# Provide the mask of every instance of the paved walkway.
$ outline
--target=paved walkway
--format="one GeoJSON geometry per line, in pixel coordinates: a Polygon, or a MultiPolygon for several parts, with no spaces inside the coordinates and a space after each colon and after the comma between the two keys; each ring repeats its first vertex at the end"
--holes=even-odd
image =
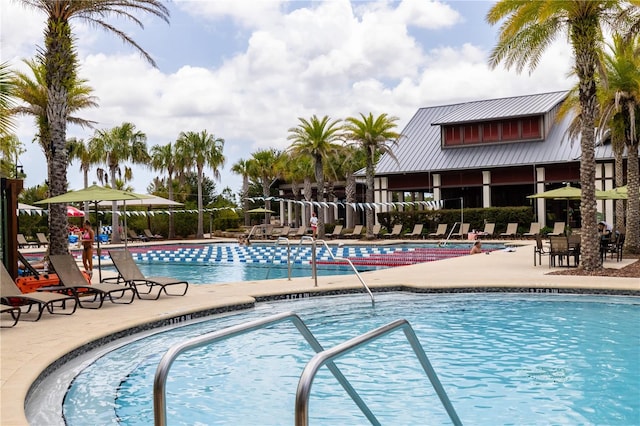
{"type": "MultiPolygon", "coordinates": [[[[185,297],[162,297],[158,301],[136,300],[132,305],[115,305],[108,302],[99,310],[79,309],[73,316],[44,315],[39,322],[21,321],[16,327],[2,330],[0,334],[0,424],[7,426],[28,425],[24,412],[24,402],[30,386],[47,367],[66,354],[95,340],[151,322],[176,319],[196,312],[228,306],[252,304],[257,297],[350,289],[361,289],[361,283],[352,275],[318,277],[318,287],[311,278],[301,278],[205,285],[192,285],[185,297]]],[[[513,241],[520,246],[511,251],[499,251],[383,270],[362,273],[363,278],[371,288],[404,286],[428,291],[453,290],[478,291],[489,288],[516,289],[520,291],[572,291],[580,289],[599,292],[618,291],[640,294],[640,283],[639,279],[548,275],[547,259],[543,257],[543,266],[533,267],[533,249],[531,241],[513,241]]],[[[622,267],[633,261],[626,261],[619,263],[607,260],[606,267],[622,267]]],[[[394,241],[383,241],[386,245],[394,241]]],[[[344,243],[354,244],[353,240],[344,243]]]]}

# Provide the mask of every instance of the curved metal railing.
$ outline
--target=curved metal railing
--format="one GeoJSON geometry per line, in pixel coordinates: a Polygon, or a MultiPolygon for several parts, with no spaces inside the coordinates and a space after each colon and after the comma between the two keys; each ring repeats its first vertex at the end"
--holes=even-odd
{"type": "MultiPolygon", "coordinates": [[[[308,426],[308,402],[312,384],[316,374],[323,365],[332,365],[335,359],[368,343],[400,329],[404,331],[405,335],[438,396],[454,425],[462,425],[460,420],[418,339],[412,327],[406,319],[400,319],[349,340],[330,349],[318,353],[309,361],[300,378],[296,393],[295,412],[295,426],[308,426]]],[[[372,424],[379,424],[370,420],[372,424]]]]}

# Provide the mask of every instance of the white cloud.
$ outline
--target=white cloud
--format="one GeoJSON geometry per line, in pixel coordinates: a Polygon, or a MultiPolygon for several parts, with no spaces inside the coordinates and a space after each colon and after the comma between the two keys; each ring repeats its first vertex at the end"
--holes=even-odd
{"type": "MultiPolygon", "coordinates": [[[[297,117],[308,117],[313,114],[342,118],[360,113],[386,113],[400,117],[399,126],[404,126],[419,107],[470,100],[568,89],[566,76],[571,55],[568,48],[560,42],[552,46],[537,70],[530,76],[500,69],[490,70],[487,65],[488,52],[473,44],[473,35],[469,34],[469,43],[460,46],[446,45],[426,51],[420,42],[410,35],[409,26],[442,30],[453,25],[452,31],[464,31],[461,16],[442,2],[421,1],[350,3],[346,0],[330,0],[287,11],[283,2],[179,1],[178,7],[200,17],[217,20],[232,17],[250,28],[246,35],[247,44],[244,51],[229,57],[218,67],[206,67],[183,64],[175,73],[167,73],[151,67],[133,51],[119,55],[107,55],[93,50],[90,41],[85,44],[81,53],[81,75],[89,79],[101,106],[97,109],[84,111],[82,116],[99,122],[98,128],[108,128],[128,121],[147,134],[149,146],[173,141],[181,131],[205,129],[226,140],[225,151],[228,160],[219,189],[229,185],[235,192],[240,188],[240,178],[228,172],[231,165],[240,158],[247,158],[258,148],[272,147],[283,149],[288,146],[287,129],[297,125],[297,117]]],[[[47,173],[44,158],[37,146],[22,158],[29,177],[26,186],[42,183],[47,173]]],[[[140,167],[134,167],[135,189],[142,192],[156,173],[140,167]]],[[[20,120],[19,136],[24,142],[33,139],[32,120],[20,120]]],[[[69,169],[70,188],[78,188],[82,183],[76,165],[69,169]]],[[[70,127],[68,135],[89,138],[93,132],[70,127]]],[[[191,48],[206,51],[207,40],[195,43],[191,48]]]]}

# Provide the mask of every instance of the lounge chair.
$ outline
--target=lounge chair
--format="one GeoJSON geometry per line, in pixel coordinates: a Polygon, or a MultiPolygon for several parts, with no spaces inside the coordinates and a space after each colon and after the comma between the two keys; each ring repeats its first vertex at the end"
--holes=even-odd
{"type": "Polygon", "coordinates": [[[382,225],[380,224],[375,224],[372,229],[372,233],[375,238],[380,238],[382,227],[382,225]]]}
{"type": "Polygon", "coordinates": [[[549,236],[561,236],[565,234],[565,222],[555,222],[554,225],[553,231],[547,234],[549,236]]]}
{"type": "Polygon", "coordinates": [[[514,238],[518,235],[517,234],[518,223],[508,223],[506,231],[500,234],[500,237],[505,238],[514,238]]]}
{"type": "Polygon", "coordinates": [[[415,224],[412,232],[408,233],[403,236],[406,238],[418,238],[422,235],[422,231],[424,226],[423,224],[415,224]]]}
{"type": "Polygon", "coordinates": [[[428,234],[429,237],[437,238],[445,236],[447,231],[448,225],[449,224],[438,224],[438,226],[435,232],[431,233],[428,234]]]}
{"type": "Polygon", "coordinates": [[[269,237],[272,239],[277,239],[280,237],[287,237],[290,231],[290,227],[289,226],[285,226],[283,227],[275,227],[273,228],[269,237]]]}
{"type": "Polygon", "coordinates": [[[302,225],[296,230],[289,233],[289,236],[292,237],[301,237],[305,235],[307,231],[307,227],[306,225],[302,225]]]}
{"type": "Polygon", "coordinates": [[[392,230],[388,233],[383,236],[386,238],[396,238],[400,237],[402,232],[403,226],[402,224],[397,224],[393,226],[392,230]]]}
{"type": "Polygon", "coordinates": [[[328,238],[335,238],[341,236],[342,231],[343,229],[343,225],[336,225],[331,233],[326,234],[325,236],[328,238]]]}
{"type": "Polygon", "coordinates": [[[480,238],[491,238],[494,236],[495,230],[495,223],[486,223],[484,227],[483,231],[477,233],[477,237],[480,238]]]}
{"type": "Polygon", "coordinates": [[[143,295],[152,295],[152,291],[157,287],[159,288],[158,292],[153,299],[157,300],[163,291],[167,296],[181,296],[185,295],[188,289],[188,282],[183,280],[175,279],[167,277],[145,277],[141,272],[131,254],[129,250],[110,250],[109,253],[113,261],[113,263],[119,274],[126,284],[131,286],[135,291],[139,298],[143,298],[140,295],[140,288],[144,287],[143,295]],[[169,293],[166,288],[171,286],[177,286],[180,290],[176,293],[169,293]],[[180,288],[184,287],[184,291],[180,288]]]}
{"type": "Polygon", "coordinates": [[[144,229],[143,231],[143,235],[150,240],[160,240],[164,239],[164,237],[158,234],[154,234],[149,230],[151,229],[144,229]]]}
{"type": "Polygon", "coordinates": [[[18,235],[17,233],[17,239],[18,247],[21,248],[27,248],[40,245],[36,242],[31,242],[27,241],[24,235],[19,233],[18,235]]]}
{"type": "Polygon", "coordinates": [[[107,296],[112,303],[125,304],[132,303],[136,293],[134,288],[118,284],[104,283],[98,283],[92,284],[88,283],[85,277],[81,272],[72,255],[68,254],[62,255],[50,255],[49,260],[50,264],[54,269],[60,280],[61,286],[49,288],[58,291],[67,289],[78,298],[80,307],[96,309],[100,308],[107,296]],[[93,303],[98,302],[98,306],[83,306],[80,296],[93,296],[93,299],[85,302],[93,303]],[[131,299],[128,298],[128,292],[131,292],[131,299]]]}
{"type": "Polygon", "coordinates": [[[458,232],[455,232],[451,234],[452,237],[456,237],[462,239],[469,233],[470,225],[470,223],[462,223],[460,227],[458,232]]]}
{"type": "Polygon", "coordinates": [[[128,239],[135,241],[147,241],[148,239],[144,236],[139,235],[135,233],[136,232],[131,229],[128,229],[127,231],[128,235],[128,239]]]}
{"type": "Polygon", "coordinates": [[[20,318],[21,310],[19,307],[10,305],[0,304],[0,313],[9,313],[12,319],[12,324],[7,326],[3,325],[0,327],[5,328],[9,328],[15,326],[20,318]]]}
{"type": "Polygon", "coordinates": [[[16,307],[25,306],[29,308],[23,313],[29,313],[32,307],[36,306],[38,310],[37,318],[33,321],[38,321],[41,317],[45,309],[52,314],[70,315],[74,313],[78,305],[78,299],[73,295],[44,292],[22,293],[2,263],[0,274],[0,297],[3,304],[16,307]],[[66,305],[67,302],[73,302],[73,307],[69,313],[66,305]],[[57,306],[55,304],[60,301],[60,307],[65,312],[60,312],[56,310],[57,306]]]}
{"type": "Polygon", "coordinates": [[[527,232],[523,233],[524,238],[525,237],[534,237],[538,235],[539,235],[541,228],[540,224],[536,222],[532,222],[530,226],[530,230],[527,232]]]}
{"type": "Polygon", "coordinates": [[[42,246],[48,246],[49,244],[49,242],[45,234],[43,233],[36,233],[36,235],[38,242],[39,247],[42,246]]]}
{"type": "Polygon", "coordinates": [[[353,231],[350,233],[349,233],[342,235],[346,238],[361,238],[362,235],[363,225],[355,225],[353,231]]]}

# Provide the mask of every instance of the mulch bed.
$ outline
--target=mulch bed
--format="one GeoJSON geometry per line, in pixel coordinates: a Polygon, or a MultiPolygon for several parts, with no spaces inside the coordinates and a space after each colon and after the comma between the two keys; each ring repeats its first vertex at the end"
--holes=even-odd
{"type": "MultiPolygon", "coordinates": [[[[640,278],[640,260],[636,260],[635,262],[623,268],[618,269],[608,268],[604,268],[591,272],[587,272],[580,268],[576,268],[560,271],[552,272],[548,275],[562,275],[585,276],[621,277],[628,278],[640,278]]],[[[629,256],[625,256],[625,258],[629,258],[629,256]]]]}

